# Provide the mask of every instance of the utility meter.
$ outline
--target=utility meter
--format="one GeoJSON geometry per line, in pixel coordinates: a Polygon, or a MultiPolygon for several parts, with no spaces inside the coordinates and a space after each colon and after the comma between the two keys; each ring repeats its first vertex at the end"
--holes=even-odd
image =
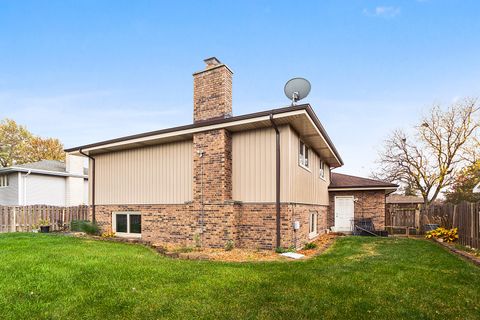
{"type": "Polygon", "coordinates": [[[298,221],[294,221],[294,226],[293,224],[294,230],[296,230],[300,229],[300,222],[298,221]]]}

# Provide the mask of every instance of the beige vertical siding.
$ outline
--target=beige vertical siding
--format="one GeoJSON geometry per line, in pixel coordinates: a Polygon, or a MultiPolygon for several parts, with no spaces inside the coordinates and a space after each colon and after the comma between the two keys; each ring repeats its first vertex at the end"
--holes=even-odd
{"type": "MultiPolygon", "coordinates": [[[[251,202],[275,202],[275,131],[270,128],[234,133],[232,138],[233,172],[232,182],[233,186],[233,199],[238,201],[251,202]]],[[[282,126],[280,130],[281,134],[281,202],[289,202],[328,205],[328,187],[330,175],[327,165],[324,179],[319,178],[319,157],[311,149],[310,154],[310,172],[298,165],[298,157],[299,139],[295,131],[289,126],[282,126]]]]}
{"type": "Polygon", "coordinates": [[[320,157],[310,149],[309,158],[309,171],[299,165],[298,157],[299,143],[299,137],[296,132],[292,130],[292,134],[290,135],[292,151],[291,154],[291,171],[292,180],[291,201],[296,202],[316,204],[329,205],[328,186],[330,182],[330,172],[327,163],[325,166],[326,170],[324,179],[320,178],[319,173],[320,157]]]}
{"type": "Polygon", "coordinates": [[[193,173],[192,169],[193,161],[192,140],[154,146],[95,155],[96,171],[96,204],[100,205],[115,204],[177,204],[192,200],[192,189],[193,173]]]}
{"type": "MultiPolygon", "coordinates": [[[[174,204],[192,201],[193,163],[192,140],[168,144],[96,155],[96,205],[116,204],[174,204]]],[[[275,131],[271,128],[232,133],[232,152],[233,160],[232,177],[233,199],[246,202],[275,202],[275,131]]],[[[298,165],[299,138],[294,130],[289,126],[281,126],[280,130],[281,134],[281,202],[289,202],[328,205],[328,188],[330,173],[327,168],[324,180],[319,177],[319,157],[312,150],[310,154],[310,172],[298,165]]],[[[90,194],[92,179],[90,179],[90,194]]]]}
{"type": "MultiPolygon", "coordinates": [[[[275,202],[276,139],[274,128],[267,128],[234,133],[232,137],[232,163],[233,169],[232,184],[233,200],[249,202],[275,202]]],[[[286,181],[282,182],[281,195],[282,199],[288,197],[290,187],[289,180],[289,158],[287,152],[281,152],[281,177],[286,181]]],[[[289,149],[290,138],[288,138],[290,129],[287,125],[280,128],[281,136],[281,150],[285,150],[289,149]]]]}

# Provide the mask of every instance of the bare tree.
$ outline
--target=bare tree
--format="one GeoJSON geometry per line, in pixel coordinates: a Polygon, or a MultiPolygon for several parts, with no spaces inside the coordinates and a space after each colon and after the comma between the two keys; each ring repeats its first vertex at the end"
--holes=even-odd
{"type": "Polygon", "coordinates": [[[380,169],[374,176],[390,181],[410,186],[422,196],[426,208],[437,199],[438,195],[452,184],[458,171],[475,159],[479,151],[477,146],[480,123],[478,117],[477,99],[467,99],[452,105],[445,112],[438,106],[434,106],[422,120],[420,125],[413,127],[414,135],[408,136],[403,130],[396,130],[385,142],[384,148],[380,155],[380,169]]]}

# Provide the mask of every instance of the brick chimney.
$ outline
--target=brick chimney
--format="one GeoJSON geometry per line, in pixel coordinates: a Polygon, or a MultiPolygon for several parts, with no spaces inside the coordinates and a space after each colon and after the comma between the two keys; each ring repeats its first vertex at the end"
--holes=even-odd
{"type": "Polygon", "coordinates": [[[206,69],[193,74],[194,80],[194,111],[193,118],[194,122],[214,119],[232,117],[232,76],[233,72],[226,65],[222,63],[214,57],[203,60],[206,64],[206,69]]]}
{"type": "MultiPolygon", "coordinates": [[[[224,128],[194,133],[193,138],[193,207],[198,216],[198,229],[202,237],[202,245],[210,246],[223,247],[228,240],[234,240],[236,236],[235,221],[232,199],[232,137],[230,132],[224,128]]],[[[206,70],[194,73],[194,122],[230,117],[232,112],[232,71],[225,65],[215,58],[205,59],[206,70]]]]}

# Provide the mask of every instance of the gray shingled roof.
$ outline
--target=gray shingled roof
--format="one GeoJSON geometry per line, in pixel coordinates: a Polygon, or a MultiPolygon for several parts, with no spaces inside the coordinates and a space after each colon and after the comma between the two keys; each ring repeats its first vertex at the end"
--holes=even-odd
{"type": "MultiPolygon", "coordinates": [[[[19,165],[15,165],[15,167],[30,169],[44,170],[49,171],[66,173],[66,166],[65,162],[54,160],[41,160],[41,161],[30,163],[19,165]]],[[[84,167],[84,174],[88,176],[88,169],[84,167]]]]}

